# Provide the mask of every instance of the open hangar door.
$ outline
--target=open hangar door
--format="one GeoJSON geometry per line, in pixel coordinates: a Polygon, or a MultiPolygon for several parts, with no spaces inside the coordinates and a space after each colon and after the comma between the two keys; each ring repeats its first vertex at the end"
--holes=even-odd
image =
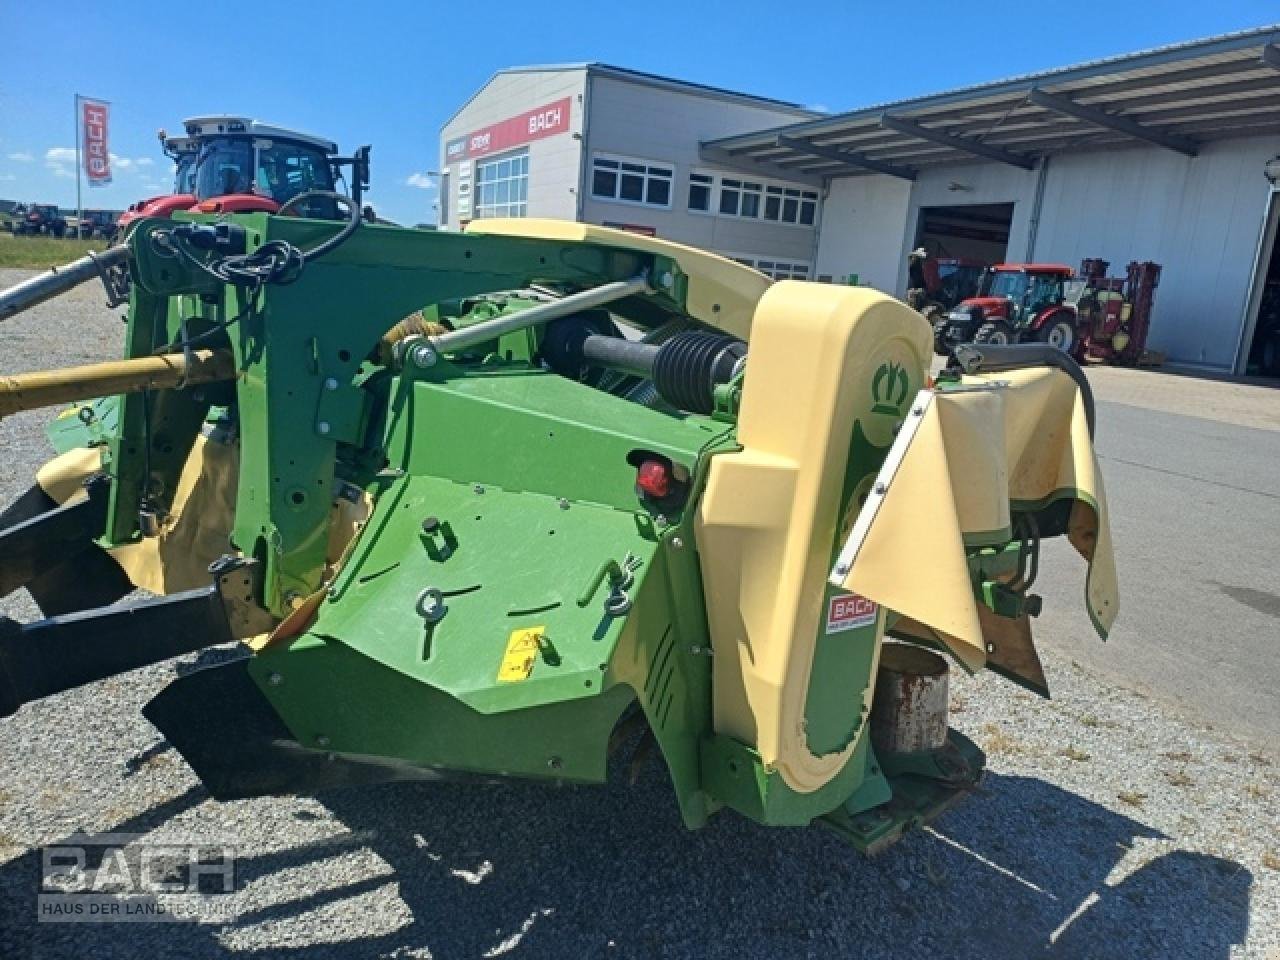
{"type": "Polygon", "coordinates": [[[932,257],[939,259],[957,259],[976,260],[988,265],[1005,261],[1014,207],[1013,203],[921,207],[919,216],[916,245],[924,247],[932,257]]]}
{"type": "Polygon", "coordinates": [[[1248,375],[1280,378],[1280,245],[1277,241],[1277,228],[1280,223],[1280,191],[1273,189],[1270,196],[1255,268],[1246,325],[1243,364],[1237,368],[1239,372],[1248,375]]]}

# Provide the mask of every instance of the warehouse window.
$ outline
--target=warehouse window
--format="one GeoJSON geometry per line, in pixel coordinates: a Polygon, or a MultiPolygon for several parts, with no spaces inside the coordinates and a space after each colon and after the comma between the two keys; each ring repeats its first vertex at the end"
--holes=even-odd
{"type": "Polygon", "coordinates": [[[475,163],[475,190],[474,194],[475,214],[476,218],[501,217],[522,217],[527,215],[529,157],[527,150],[519,153],[475,163]]]}
{"type": "Polygon", "coordinates": [[[809,268],[807,264],[784,261],[757,260],[755,264],[756,269],[776,280],[789,279],[797,279],[804,280],[809,278],[809,268]]]}
{"type": "Polygon", "coordinates": [[[810,275],[810,266],[806,263],[786,260],[764,259],[733,254],[722,254],[735,262],[755,269],[775,280],[790,279],[808,280],[810,275]]]}
{"type": "Polygon", "coordinates": [[[764,205],[764,219],[779,222],[811,226],[815,223],[818,195],[816,191],[770,185],[767,189],[764,205]]]}
{"type": "Polygon", "coordinates": [[[593,158],[591,195],[597,199],[670,208],[674,173],[672,167],[652,164],[645,161],[619,157],[598,155],[593,158]]]}
{"type": "Polygon", "coordinates": [[[762,193],[764,188],[761,183],[731,178],[721,178],[718,211],[723,215],[755,219],[760,215],[762,193]]]}
{"type": "Polygon", "coordinates": [[[691,173],[689,181],[688,210],[698,212],[710,212],[710,206],[714,177],[708,174],[696,173],[691,173]]]}

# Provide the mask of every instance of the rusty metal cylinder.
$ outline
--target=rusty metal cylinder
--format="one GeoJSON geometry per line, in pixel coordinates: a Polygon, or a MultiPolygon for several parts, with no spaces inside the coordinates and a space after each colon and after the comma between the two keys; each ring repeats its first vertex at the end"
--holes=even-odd
{"type": "Polygon", "coordinates": [[[944,658],[924,648],[904,643],[885,643],[882,649],[870,720],[872,744],[879,755],[910,753],[940,749],[946,743],[948,724],[948,664],[944,658]]]}
{"type": "Polygon", "coordinates": [[[0,419],[16,412],[112,395],[162,389],[233,379],[236,374],[233,353],[226,349],[196,349],[188,356],[178,353],[144,357],[0,377],[0,419]]]}

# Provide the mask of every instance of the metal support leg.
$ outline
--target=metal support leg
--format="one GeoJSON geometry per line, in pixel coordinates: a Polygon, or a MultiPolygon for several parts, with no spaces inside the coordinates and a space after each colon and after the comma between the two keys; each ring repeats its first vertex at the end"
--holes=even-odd
{"type": "Polygon", "coordinates": [[[113,607],[95,609],[26,624],[0,618],[0,716],[10,715],[25,703],[130,670],[265,631],[274,621],[260,607],[245,598],[255,594],[256,562],[234,559],[214,569],[214,581],[209,587],[113,607]]]}

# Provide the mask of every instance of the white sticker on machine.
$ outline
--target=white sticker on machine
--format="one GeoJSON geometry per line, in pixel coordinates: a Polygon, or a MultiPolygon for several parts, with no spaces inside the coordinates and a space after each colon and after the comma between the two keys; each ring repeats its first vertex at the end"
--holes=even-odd
{"type": "Polygon", "coordinates": [[[831,596],[828,607],[826,622],[826,633],[831,634],[869,625],[875,623],[879,606],[874,602],[857,594],[842,593],[831,596]]]}

